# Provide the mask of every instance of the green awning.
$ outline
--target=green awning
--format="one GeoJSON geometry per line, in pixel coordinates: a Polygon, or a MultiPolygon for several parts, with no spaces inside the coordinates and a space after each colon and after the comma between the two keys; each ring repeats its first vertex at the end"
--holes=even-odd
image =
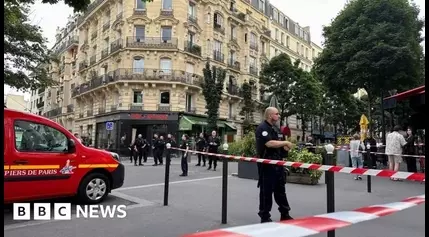
{"type": "Polygon", "coordinates": [[[235,131],[238,129],[235,127],[236,126],[232,124],[227,122],[224,122],[226,126],[227,131],[228,130],[232,130],[235,131]]]}
{"type": "MultiPolygon", "coordinates": [[[[206,126],[208,125],[207,120],[207,118],[198,117],[190,116],[182,116],[182,117],[179,122],[179,130],[182,131],[187,131],[192,130],[192,126],[195,125],[206,126]]],[[[219,121],[217,123],[218,128],[224,128],[225,126],[225,122],[219,121]]]]}

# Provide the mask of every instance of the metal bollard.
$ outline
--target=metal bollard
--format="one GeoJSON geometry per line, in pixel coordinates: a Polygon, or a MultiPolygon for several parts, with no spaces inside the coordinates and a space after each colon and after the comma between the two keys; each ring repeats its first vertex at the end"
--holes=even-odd
{"type": "Polygon", "coordinates": [[[167,150],[166,151],[166,158],[165,175],[164,192],[164,206],[168,206],[168,202],[169,186],[169,175],[170,171],[171,155],[171,145],[172,144],[168,143],[166,145],[167,150]]]}
{"type": "MultiPolygon", "coordinates": [[[[368,163],[368,168],[372,167],[372,162],[370,154],[370,147],[371,147],[369,143],[366,147],[367,149],[367,160],[369,164],[368,163]]],[[[371,193],[372,189],[371,175],[367,175],[367,192],[370,193],[371,193]]]]}
{"type": "MultiPolygon", "coordinates": [[[[333,172],[325,171],[326,186],[327,196],[327,213],[331,213],[335,212],[335,193],[334,174],[333,172]]],[[[332,144],[328,144],[324,146],[326,151],[327,151],[326,164],[329,165],[333,165],[333,152],[335,148],[332,144]]],[[[327,237],[335,237],[335,230],[332,230],[327,232],[327,237]]]]}
{"type": "MultiPolygon", "coordinates": [[[[223,224],[227,224],[227,197],[228,177],[228,159],[225,157],[223,157],[222,179],[222,212],[221,223],[223,224]]],[[[223,146],[223,152],[226,156],[228,152],[228,147],[229,147],[227,143],[224,143],[223,146]]]]}

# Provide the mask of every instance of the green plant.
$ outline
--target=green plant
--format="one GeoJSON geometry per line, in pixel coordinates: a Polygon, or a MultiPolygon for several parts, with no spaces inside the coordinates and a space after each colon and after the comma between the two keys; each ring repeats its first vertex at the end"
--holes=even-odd
{"type": "Polygon", "coordinates": [[[229,144],[228,154],[233,155],[237,155],[249,157],[254,157],[256,154],[256,142],[254,133],[248,133],[240,140],[234,142],[229,144]]]}
{"type": "MultiPolygon", "coordinates": [[[[317,164],[321,164],[322,162],[322,155],[320,154],[315,154],[310,152],[306,149],[299,150],[295,149],[292,149],[289,153],[288,158],[287,156],[287,161],[305,163],[317,164]]],[[[290,172],[293,173],[305,174],[309,174],[312,179],[314,179],[319,180],[321,176],[323,173],[323,171],[316,170],[312,170],[301,168],[290,167],[290,172]]]]}

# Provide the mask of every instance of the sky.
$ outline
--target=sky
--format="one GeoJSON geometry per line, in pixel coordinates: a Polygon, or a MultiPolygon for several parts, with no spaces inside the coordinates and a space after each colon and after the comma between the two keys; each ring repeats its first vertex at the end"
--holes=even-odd
{"type": "MultiPolygon", "coordinates": [[[[323,41],[322,30],[324,25],[329,25],[332,20],[344,6],[347,0],[271,0],[270,2],[293,20],[297,22],[303,27],[308,26],[310,27],[311,38],[313,42],[321,46],[323,41]]],[[[55,44],[55,35],[57,26],[63,27],[66,25],[68,16],[73,14],[73,10],[65,5],[62,0],[60,3],[53,5],[47,4],[43,4],[38,0],[32,9],[32,24],[38,24],[42,28],[44,37],[48,39],[49,43],[48,46],[51,47],[55,44]]],[[[420,8],[420,16],[425,18],[425,0],[413,0],[420,8]]],[[[23,94],[22,92],[18,92],[5,85],[4,93],[23,94]]],[[[24,95],[29,99],[29,95],[28,93],[24,95]]],[[[126,1],[134,1],[132,0],[123,0],[126,1]]]]}

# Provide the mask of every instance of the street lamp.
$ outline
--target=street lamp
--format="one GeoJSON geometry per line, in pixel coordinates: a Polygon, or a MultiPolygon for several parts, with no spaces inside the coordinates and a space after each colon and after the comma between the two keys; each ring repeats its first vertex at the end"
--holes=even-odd
{"type": "Polygon", "coordinates": [[[332,144],[328,144],[324,146],[325,150],[326,150],[327,154],[333,154],[333,152],[335,149],[335,148],[332,144]]]}
{"type": "Polygon", "coordinates": [[[223,147],[224,152],[228,151],[229,146],[228,143],[225,142],[222,147],[223,147]]]}

